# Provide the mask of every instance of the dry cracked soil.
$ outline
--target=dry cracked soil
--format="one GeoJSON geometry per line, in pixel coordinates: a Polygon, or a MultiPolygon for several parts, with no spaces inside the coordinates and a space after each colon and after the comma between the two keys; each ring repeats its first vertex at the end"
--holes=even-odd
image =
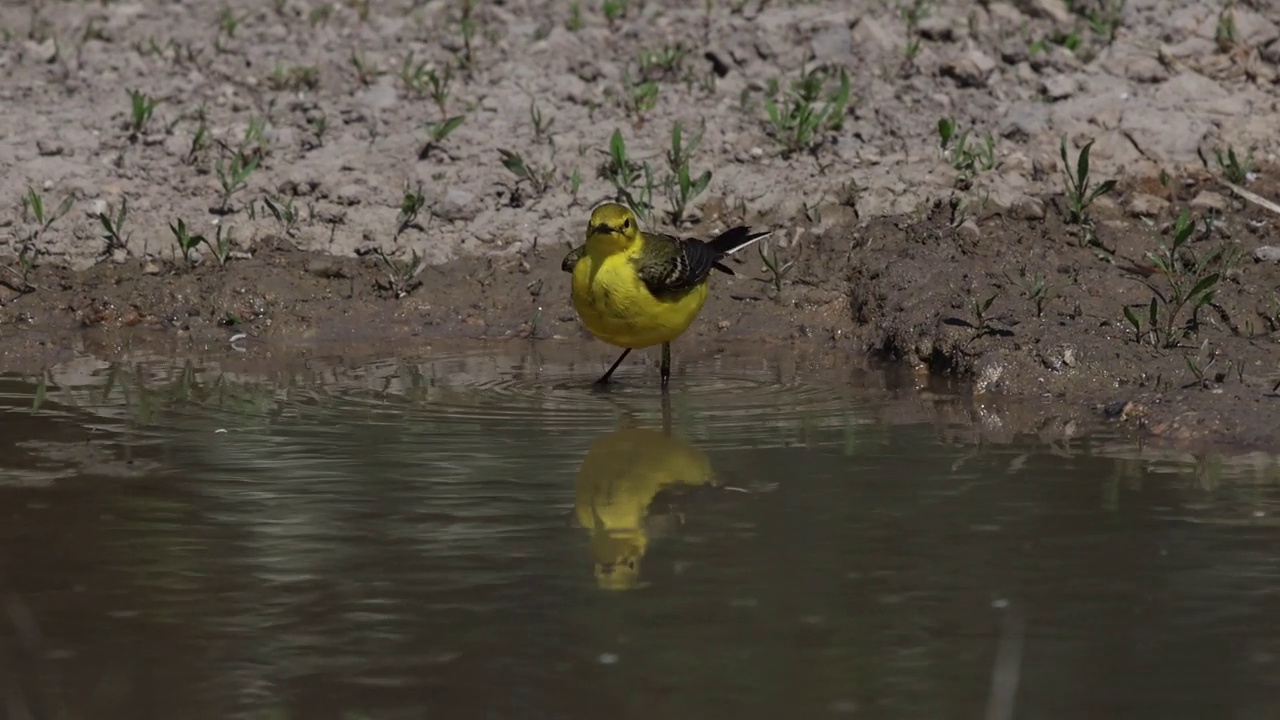
{"type": "Polygon", "coordinates": [[[740,222],[775,230],[768,243],[732,259],[737,277],[716,276],[709,306],[677,351],[678,358],[755,347],[829,357],[875,358],[963,381],[975,403],[999,403],[1020,428],[1109,421],[1148,437],[1197,445],[1273,446],[1280,437],[1276,342],[1280,335],[1280,252],[1276,238],[1280,109],[1280,6],[1268,0],[755,1],[588,0],[583,2],[314,0],[145,2],[35,0],[0,6],[0,345],[6,371],[35,372],[85,352],[109,358],[151,347],[181,353],[284,353],[322,346],[394,351],[417,344],[531,338],[604,363],[614,351],[585,337],[570,306],[560,258],[582,235],[591,206],[605,199],[626,198],[653,228],[701,236],[740,222]],[[1086,204],[1071,191],[1088,146],[1086,204]]]}

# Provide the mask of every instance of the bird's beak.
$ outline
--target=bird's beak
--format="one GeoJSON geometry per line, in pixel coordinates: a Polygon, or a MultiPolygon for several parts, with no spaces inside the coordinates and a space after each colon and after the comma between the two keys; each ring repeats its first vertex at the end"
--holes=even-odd
{"type": "Polygon", "coordinates": [[[599,224],[595,225],[589,226],[588,231],[589,236],[600,234],[608,232],[608,227],[603,224],[599,224]]]}

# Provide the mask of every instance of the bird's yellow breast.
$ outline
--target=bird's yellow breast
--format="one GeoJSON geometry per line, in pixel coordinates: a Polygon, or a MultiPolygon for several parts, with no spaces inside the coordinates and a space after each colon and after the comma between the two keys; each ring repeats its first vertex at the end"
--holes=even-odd
{"type": "Polygon", "coordinates": [[[616,252],[610,253],[589,251],[583,254],[573,271],[571,296],[574,306],[587,329],[601,340],[620,347],[638,349],[672,341],[686,331],[701,309],[707,297],[707,285],[704,281],[679,296],[659,298],[653,295],[638,275],[630,259],[631,253],[616,252]]]}

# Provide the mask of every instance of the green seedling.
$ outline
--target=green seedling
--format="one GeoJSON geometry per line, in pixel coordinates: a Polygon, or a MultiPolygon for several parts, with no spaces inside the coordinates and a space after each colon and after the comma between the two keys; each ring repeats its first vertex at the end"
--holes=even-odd
{"type": "Polygon", "coordinates": [[[411,228],[423,230],[417,220],[426,203],[425,195],[420,183],[415,189],[406,188],[400,204],[396,222],[397,228],[395,234],[396,239],[407,230],[411,228]]]}
{"type": "Polygon", "coordinates": [[[771,275],[768,279],[756,278],[762,281],[771,283],[775,292],[775,297],[780,297],[783,282],[786,276],[796,264],[796,258],[786,262],[780,262],[775,247],[766,240],[761,240],[757,245],[757,252],[762,262],[771,275]]]}
{"type": "Polygon", "coordinates": [[[51,213],[46,213],[43,197],[33,188],[28,187],[28,192],[23,198],[23,214],[24,222],[34,222],[37,228],[29,233],[22,242],[34,242],[55,223],[69,212],[75,203],[74,197],[70,196],[65,197],[58,207],[51,213]]]}
{"type": "Polygon", "coordinates": [[[1175,223],[1172,242],[1168,247],[1161,243],[1160,253],[1146,253],[1146,257],[1155,267],[1166,285],[1162,290],[1149,280],[1142,280],[1154,294],[1147,308],[1145,329],[1140,316],[1128,305],[1123,310],[1126,319],[1135,330],[1135,340],[1149,339],[1153,346],[1175,347],[1198,326],[1197,316],[1199,309],[1213,302],[1221,275],[1230,270],[1238,260],[1238,255],[1230,251],[1224,246],[1200,259],[1187,247],[1196,224],[1190,220],[1188,211],[1184,209],[1175,223]],[[1189,307],[1192,315],[1180,327],[1178,323],[1183,310],[1189,307]]]}
{"type": "Polygon", "coordinates": [[[416,277],[424,267],[422,257],[415,248],[408,259],[402,260],[388,256],[380,247],[376,253],[383,263],[388,277],[388,283],[378,282],[379,289],[391,292],[397,300],[405,297],[422,285],[422,281],[416,277]]]}
{"type": "Polygon", "coordinates": [[[1220,51],[1225,53],[1230,52],[1237,46],[1239,36],[1233,9],[1231,3],[1227,3],[1218,17],[1215,29],[1215,41],[1220,51]]]}
{"type": "Polygon", "coordinates": [[[184,220],[178,219],[176,224],[170,223],[171,231],[184,260],[190,265],[195,264],[191,254],[200,244],[207,242],[203,235],[191,235],[186,226],[184,220]]]}
{"type": "Polygon", "coordinates": [[[224,234],[224,227],[220,222],[216,229],[216,236],[215,241],[210,241],[206,238],[202,236],[197,237],[201,241],[209,248],[210,252],[218,262],[220,266],[225,266],[230,256],[231,250],[231,232],[228,228],[224,234]]]}
{"type": "Polygon", "coordinates": [[[476,30],[476,25],[473,13],[476,0],[461,0],[461,11],[458,28],[463,41],[462,50],[457,58],[459,66],[464,69],[470,68],[473,62],[473,42],[476,30]]]}
{"type": "Polygon", "coordinates": [[[568,31],[576,33],[583,28],[583,22],[581,4],[580,0],[575,0],[570,4],[569,11],[569,16],[566,22],[565,26],[568,31]]]}
{"type": "Polygon", "coordinates": [[[639,73],[642,80],[647,81],[672,80],[680,77],[682,64],[689,52],[688,48],[678,46],[667,46],[658,51],[646,51],[639,56],[639,73]]]}
{"type": "Polygon", "coordinates": [[[663,183],[671,207],[670,216],[672,224],[678,225],[684,220],[689,204],[707,188],[712,178],[711,170],[704,171],[694,179],[690,170],[690,158],[701,142],[705,131],[705,126],[686,144],[683,139],[681,124],[677,121],[673,127],[671,135],[671,147],[666,156],[669,173],[663,183]]]}
{"type": "Polygon", "coordinates": [[[647,221],[651,218],[652,206],[652,196],[654,183],[651,168],[647,162],[638,164],[630,161],[624,139],[619,129],[615,129],[611,136],[609,149],[607,153],[608,159],[601,170],[600,176],[614,185],[616,198],[627,205],[641,220],[647,221]]]}
{"type": "Polygon", "coordinates": [[[576,167],[570,177],[570,186],[571,194],[575,202],[576,202],[582,182],[581,173],[576,167]]]}
{"type": "Polygon", "coordinates": [[[308,14],[308,22],[313,28],[318,27],[326,26],[334,11],[334,7],[332,3],[324,3],[312,9],[308,14]]]}
{"type": "Polygon", "coordinates": [[[970,341],[976,340],[988,334],[995,334],[996,330],[992,324],[989,312],[993,304],[1000,294],[999,289],[985,300],[979,300],[976,295],[969,298],[970,311],[975,320],[971,325],[976,332],[970,341]]]}
{"type": "Polygon", "coordinates": [[[1081,150],[1077,158],[1074,172],[1068,158],[1067,144],[1065,136],[1061,139],[1060,152],[1067,181],[1067,221],[1072,224],[1087,224],[1089,220],[1089,207],[1099,197],[1113,190],[1116,184],[1114,180],[1107,180],[1099,184],[1091,186],[1089,166],[1089,154],[1094,141],[1090,140],[1081,150]]]}
{"type": "Polygon", "coordinates": [[[274,90],[289,90],[293,91],[314,90],[319,86],[320,81],[318,67],[286,67],[278,59],[268,80],[268,85],[274,90]]]}
{"type": "Polygon", "coordinates": [[[377,68],[370,65],[367,60],[363,52],[358,50],[353,50],[349,57],[349,61],[356,72],[357,80],[363,86],[369,86],[381,73],[377,68]]]}
{"type": "Polygon", "coordinates": [[[1233,146],[1229,146],[1225,155],[1221,149],[1214,150],[1217,163],[1225,179],[1234,184],[1241,185],[1248,181],[1253,170],[1253,155],[1251,150],[1242,158],[1237,154],[1233,146]]]}
{"type": "Polygon", "coordinates": [[[299,218],[292,197],[282,202],[274,201],[269,197],[263,197],[263,203],[269,213],[281,224],[286,235],[291,236],[296,228],[299,218]]]}
{"type": "Polygon", "coordinates": [[[130,140],[135,141],[144,132],[152,117],[158,101],[137,90],[130,90],[131,115],[129,124],[130,140]]]}
{"type": "Polygon", "coordinates": [[[325,136],[329,127],[327,116],[323,111],[317,111],[308,115],[306,121],[316,135],[316,141],[318,146],[323,146],[325,136]]]}
{"type": "Polygon", "coordinates": [[[764,105],[771,126],[772,136],[787,154],[816,148],[823,140],[825,132],[837,130],[841,127],[850,96],[850,80],[844,68],[840,68],[838,75],[838,87],[833,91],[823,94],[831,74],[828,70],[817,68],[801,75],[800,79],[793,82],[786,96],[779,99],[779,82],[771,79],[764,105]]]}
{"type": "Polygon", "coordinates": [[[942,151],[949,164],[960,173],[956,184],[963,188],[969,187],[978,173],[988,171],[995,167],[994,140],[990,133],[986,133],[981,142],[971,142],[969,129],[957,134],[957,125],[952,118],[943,118],[938,121],[938,132],[942,151]]]}
{"type": "Polygon", "coordinates": [[[228,38],[233,38],[240,24],[248,15],[237,17],[233,12],[230,7],[224,7],[220,12],[218,18],[218,23],[219,31],[228,38]]]}
{"type": "Polygon", "coordinates": [[[1006,275],[1006,279],[1021,290],[1022,294],[1030,300],[1034,305],[1037,317],[1042,317],[1045,304],[1052,298],[1053,285],[1049,283],[1044,275],[1029,275],[1022,269],[1019,278],[1015,279],[1006,275]]]}
{"type": "Polygon", "coordinates": [[[628,4],[627,0],[603,0],[602,5],[602,11],[610,28],[614,29],[618,21],[625,17],[628,8],[628,4]]]}
{"type": "Polygon", "coordinates": [[[128,215],[127,198],[122,198],[118,211],[113,215],[109,204],[106,212],[96,215],[104,229],[104,239],[106,243],[105,252],[109,254],[116,249],[127,250],[128,239],[123,233],[123,227],[128,215]]]}
{"type": "Polygon", "coordinates": [[[205,150],[209,145],[208,130],[205,111],[202,106],[197,112],[198,125],[196,130],[192,137],[191,144],[187,154],[186,160],[188,164],[194,163],[198,154],[205,150]]]}
{"type": "Polygon", "coordinates": [[[654,82],[643,82],[631,86],[626,97],[625,108],[628,113],[634,117],[637,125],[643,125],[646,117],[656,106],[659,93],[659,85],[654,82]]]}
{"type": "Polygon", "coordinates": [[[551,128],[554,124],[554,118],[545,118],[534,100],[530,103],[530,118],[534,131],[534,136],[535,142],[540,142],[545,139],[549,138],[549,133],[551,128]]]}
{"type": "Polygon", "coordinates": [[[222,199],[220,208],[223,213],[227,212],[230,199],[233,194],[247,187],[247,179],[258,166],[260,160],[256,156],[249,160],[243,152],[237,152],[233,156],[229,164],[225,166],[221,157],[215,161],[215,173],[222,189],[222,199]]]}
{"type": "Polygon", "coordinates": [[[544,194],[551,184],[556,172],[556,168],[541,169],[528,164],[520,154],[504,149],[499,149],[504,167],[520,180],[528,181],[536,196],[544,194]]]}
{"type": "Polygon", "coordinates": [[[419,154],[419,158],[425,158],[431,150],[437,147],[466,120],[464,116],[454,116],[439,122],[427,122],[426,127],[428,134],[428,141],[419,154]]]}

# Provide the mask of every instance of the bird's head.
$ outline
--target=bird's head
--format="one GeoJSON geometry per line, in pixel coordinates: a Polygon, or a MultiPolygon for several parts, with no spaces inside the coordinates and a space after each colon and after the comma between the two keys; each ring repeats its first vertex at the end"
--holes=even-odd
{"type": "Polygon", "coordinates": [[[589,222],[586,239],[589,245],[594,245],[603,249],[607,252],[623,252],[640,240],[640,232],[638,222],[633,212],[625,206],[615,203],[605,203],[594,209],[589,222]]]}

